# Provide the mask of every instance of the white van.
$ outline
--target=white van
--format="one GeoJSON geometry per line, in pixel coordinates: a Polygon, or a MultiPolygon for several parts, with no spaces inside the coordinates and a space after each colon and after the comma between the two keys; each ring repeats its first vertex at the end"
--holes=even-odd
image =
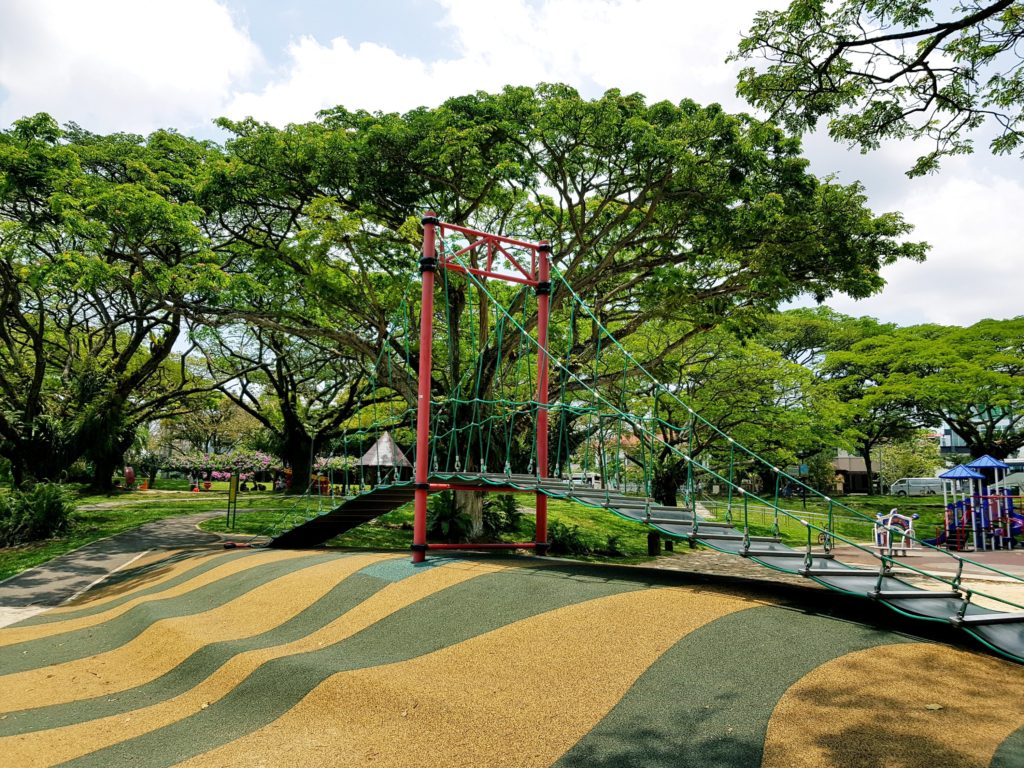
{"type": "Polygon", "coordinates": [[[942,480],[938,478],[903,478],[896,481],[890,486],[890,494],[897,496],[915,496],[936,495],[942,493],[942,480]]]}

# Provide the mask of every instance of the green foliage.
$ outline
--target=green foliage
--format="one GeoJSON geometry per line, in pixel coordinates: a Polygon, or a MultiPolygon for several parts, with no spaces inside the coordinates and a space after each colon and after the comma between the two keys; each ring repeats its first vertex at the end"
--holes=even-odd
{"type": "Polygon", "coordinates": [[[69,493],[59,484],[40,483],[24,491],[14,490],[0,496],[0,546],[12,546],[59,536],[67,532],[72,525],[75,506],[69,493]]]}
{"type": "Polygon", "coordinates": [[[496,538],[504,533],[513,533],[519,530],[523,516],[517,500],[514,494],[496,494],[488,497],[483,503],[483,531],[486,538],[496,538]]]}
{"type": "Polygon", "coordinates": [[[195,203],[195,188],[212,151],[209,146],[165,131],[144,138],[129,135],[95,136],[72,125],[62,130],[45,114],[17,121],[11,130],[0,133],[0,312],[0,452],[10,460],[15,483],[59,477],[78,459],[89,461],[98,484],[109,484],[111,474],[135,440],[137,427],[172,412],[201,387],[184,358],[170,364],[175,347],[188,324],[181,307],[187,301],[208,301],[223,284],[223,275],[201,225],[202,211],[195,203]]]}
{"type": "Polygon", "coordinates": [[[427,534],[429,538],[438,539],[451,543],[465,541],[473,527],[470,518],[459,509],[456,503],[455,493],[451,491],[443,491],[431,496],[428,501],[427,534]]]}
{"type": "Polygon", "coordinates": [[[622,550],[622,537],[619,535],[612,534],[606,536],[604,551],[607,555],[614,556],[620,556],[624,554],[622,550]]]}
{"type": "MultiPolygon", "coordinates": [[[[419,231],[411,214],[432,206],[447,221],[555,242],[559,268],[620,339],[645,331],[632,347],[645,365],[684,368],[672,355],[719,325],[748,334],[780,303],[803,294],[867,296],[882,288],[881,266],[924,256],[924,245],[905,241],[911,227],[897,214],[872,214],[860,189],[811,176],[797,140],[768,123],[689,101],[648,103],[642,96],[612,90],[593,100],[562,84],[467,95],[403,114],[371,114],[336,106],[312,122],[280,129],[251,120],[220,122],[232,137],[223,148],[171,134],[97,136],[39,115],[0,133],[0,294],[0,335],[12,341],[0,348],[0,452],[15,464],[15,480],[57,476],[82,458],[108,480],[143,423],[222,411],[208,394],[217,388],[264,431],[261,439],[294,470],[296,492],[311,459],[354,430],[376,424],[406,428],[416,399],[416,295],[408,279],[417,257],[419,231]],[[187,336],[189,355],[177,355],[187,336]]],[[[473,413],[467,397],[526,401],[532,394],[515,366],[530,366],[530,348],[501,333],[483,291],[458,275],[445,274],[437,289],[448,335],[436,343],[432,391],[455,395],[439,426],[488,421],[502,446],[507,427],[518,471],[529,461],[530,440],[513,416],[473,413]]],[[[760,347],[745,369],[734,343],[715,337],[724,354],[722,375],[744,371],[751,398],[734,406],[766,414],[758,428],[792,436],[791,445],[773,446],[782,457],[812,441],[804,383],[775,354],[760,347]],[[772,396],[765,383],[781,371],[779,393],[772,396]],[[804,409],[780,407],[796,397],[804,409]]],[[[557,300],[550,330],[554,345],[569,344],[573,373],[587,371],[597,360],[595,337],[557,300]]],[[[200,416],[188,439],[230,441],[200,416]]],[[[535,302],[519,300],[514,309],[527,329],[536,325],[535,302]]],[[[479,468],[487,452],[482,435],[462,462],[479,468]]],[[[501,287],[497,299],[512,304],[516,293],[501,287]]]]}
{"type": "Polygon", "coordinates": [[[945,421],[966,443],[974,457],[987,453],[1003,459],[1024,445],[1024,317],[1005,321],[985,320],[966,328],[931,325],[913,326],[863,340],[846,352],[833,354],[826,363],[838,383],[857,382],[857,401],[887,413],[911,413],[912,425],[935,428],[945,421]]]}
{"type": "Polygon", "coordinates": [[[821,0],[793,0],[785,10],[759,12],[734,58],[767,61],[767,67],[750,66],[741,70],[738,91],[753,104],[771,112],[774,118],[796,132],[815,128],[820,118],[828,118],[830,135],[839,140],[873,150],[884,140],[925,139],[935,148],[918,158],[909,175],[919,175],[936,169],[941,157],[973,152],[972,134],[988,123],[997,129],[989,147],[996,153],[1016,152],[1024,147],[1024,70],[1021,66],[1020,42],[1024,34],[1024,4],[1010,0],[952,5],[918,0],[844,0],[826,3],[821,0]]]}
{"type": "Polygon", "coordinates": [[[904,477],[933,477],[938,469],[942,467],[944,463],[939,450],[938,440],[926,431],[918,431],[907,439],[883,445],[879,450],[879,474],[884,486],[887,487],[897,480],[904,477]]]}
{"type": "Polygon", "coordinates": [[[593,550],[576,523],[568,525],[556,520],[548,523],[548,534],[549,550],[552,554],[563,555],[587,555],[593,550]]]}
{"type": "MultiPolygon", "coordinates": [[[[708,331],[679,346],[655,372],[659,379],[676,390],[685,402],[723,432],[778,467],[801,463],[802,458],[837,444],[839,430],[836,404],[820,386],[812,371],[755,338],[742,341],[723,331],[708,331]]],[[[651,407],[671,428],[663,426],[655,453],[653,493],[662,503],[674,503],[677,489],[683,487],[687,477],[687,463],[675,451],[695,457],[727,473],[730,461],[734,461],[735,477],[759,473],[765,468],[753,465],[744,452],[731,456],[733,448],[720,432],[694,421],[691,434],[689,412],[671,397],[660,396],[656,405],[639,402],[629,407],[635,413],[651,407]]],[[[672,338],[673,326],[642,328],[635,337],[653,345],[672,338]]],[[[806,354],[795,353],[802,360],[806,354]]]]}

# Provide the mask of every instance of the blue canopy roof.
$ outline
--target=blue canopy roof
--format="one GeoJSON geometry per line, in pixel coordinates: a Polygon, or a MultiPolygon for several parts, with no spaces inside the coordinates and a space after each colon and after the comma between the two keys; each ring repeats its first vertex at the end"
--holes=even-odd
{"type": "Polygon", "coordinates": [[[989,468],[1010,469],[1009,465],[1001,461],[995,459],[989,455],[985,455],[965,465],[972,468],[989,468]]]}
{"type": "Polygon", "coordinates": [[[960,465],[940,475],[940,479],[984,479],[983,475],[963,465],[960,465]]]}

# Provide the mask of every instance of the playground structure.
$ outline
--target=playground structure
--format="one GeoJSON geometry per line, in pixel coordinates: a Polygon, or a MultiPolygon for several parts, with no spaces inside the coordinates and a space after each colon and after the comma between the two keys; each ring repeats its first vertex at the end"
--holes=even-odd
{"type": "Polygon", "coordinates": [[[944,502],[944,525],[936,531],[936,536],[925,543],[957,551],[984,551],[1013,548],[1016,544],[1016,538],[1024,533],[1024,519],[1017,506],[1023,497],[1011,495],[1006,488],[1000,487],[1010,466],[986,455],[967,464],[956,467],[942,474],[944,502]],[[990,486],[999,486],[999,492],[994,492],[990,486]]]}
{"type": "MultiPolygon", "coordinates": [[[[518,549],[546,553],[548,498],[564,499],[605,510],[664,535],[744,557],[770,568],[801,576],[829,588],[880,602],[904,615],[958,626],[1004,656],[1024,662],[1024,606],[962,586],[965,569],[1024,583],[1024,579],[915,536],[911,519],[891,513],[883,523],[820,493],[743,446],[702,417],[635,359],[551,263],[552,247],[445,223],[429,212],[423,219],[418,355],[412,355],[410,339],[416,325],[409,314],[394,323],[403,336],[390,349],[404,349],[404,369],[418,371],[416,409],[390,409],[370,426],[344,437],[343,451],[357,457],[386,431],[415,424],[411,480],[394,474],[391,480],[373,485],[361,481],[337,504],[305,520],[283,522],[270,547],[313,547],[411,501],[414,506],[412,560],[421,564],[432,549],[518,549]],[[460,544],[427,542],[428,495],[445,490],[467,493],[527,493],[536,499],[536,533],[533,541],[460,544]],[[685,469],[681,506],[665,505],[652,499],[656,456],[669,458],[685,469]],[[903,573],[930,585],[925,589],[894,572],[896,554],[916,546],[949,557],[949,567],[937,574],[900,562],[903,573]],[[837,533],[833,517],[839,514],[860,519],[885,535],[870,547],[837,533]],[[827,509],[819,523],[782,506],[785,489],[797,488],[827,509]],[[840,543],[869,554],[876,568],[855,567],[838,560],[832,549],[840,543]],[[450,303],[457,290],[464,309],[478,313],[467,332],[452,327],[450,303]],[[718,441],[719,449],[707,459],[691,456],[697,431],[718,441]],[[796,547],[783,543],[780,521],[795,521],[805,533],[805,541],[796,547]],[[769,507],[773,521],[766,531],[752,523],[751,506],[769,507]],[[567,316],[553,342],[549,337],[549,315],[553,305],[567,316]],[[454,370],[448,391],[433,382],[437,363],[454,370]],[[756,494],[743,485],[755,470],[771,480],[756,494]],[[645,397],[641,403],[625,387],[629,375],[641,377],[645,397]],[[698,489],[718,486],[725,499],[707,504],[698,489]],[[997,611],[975,603],[978,595],[1006,607],[997,611]],[[536,298],[536,316],[526,310],[531,289],[536,298]],[[435,339],[435,317],[443,313],[450,322],[438,326],[435,339]],[[458,287],[449,274],[461,275],[458,287]],[[435,307],[435,292],[444,302],[435,307]]],[[[377,370],[396,371],[390,359],[378,361],[377,370]]]]}
{"type": "Polygon", "coordinates": [[[895,507],[888,514],[882,513],[877,513],[874,533],[875,547],[880,551],[887,552],[891,557],[897,554],[906,555],[908,551],[913,548],[915,540],[915,531],[912,522],[920,517],[916,513],[910,516],[899,514],[895,507]],[[899,545],[895,542],[899,539],[899,545]]]}

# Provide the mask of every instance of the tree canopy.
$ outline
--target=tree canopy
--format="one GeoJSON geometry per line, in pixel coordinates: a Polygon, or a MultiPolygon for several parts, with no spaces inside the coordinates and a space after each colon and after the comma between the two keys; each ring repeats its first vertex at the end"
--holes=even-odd
{"type": "MultiPolygon", "coordinates": [[[[880,267],[902,259],[921,260],[927,246],[906,240],[911,228],[898,213],[873,213],[858,185],[843,185],[810,175],[798,141],[773,125],[691,101],[647,103],[642,96],[613,90],[592,100],[561,84],[469,95],[403,114],[374,114],[337,107],[306,124],[277,128],[250,120],[221,123],[233,135],[222,147],[173,134],[96,136],[43,115],[21,121],[0,136],[0,250],[3,293],[0,452],[28,471],[56,477],[68,463],[84,457],[108,477],[138,425],[188,407],[187,398],[219,389],[271,430],[293,464],[336,437],[369,403],[415,402],[417,296],[408,291],[419,248],[419,213],[431,208],[453,223],[553,242],[555,267],[619,339],[628,339],[654,320],[674,332],[666,343],[638,345],[643,363],[655,366],[717,326],[747,334],[782,302],[807,293],[823,300],[837,291],[861,298],[881,289],[880,267]]],[[[528,348],[499,328],[491,297],[472,281],[454,274],[438,282],[437,306],[448,335],[439,345],[431,389],[439,399],[461,391],[487,399],[528,348]]],[[[575,320],[568,292],[554,291],[552,336],[568,348],[569,365],[582,372],[596,362],[595,336],[568,330],[575,320]]],[[[535,302],[495,286],[494,297],[510,303],[525,330],[536,327],[535,302]]]]}
{"type": "Polygon", "coordinates": [[[144,139],[128,135],[95,136],[73,126],[61,130],[51,118],[43,115],[19,121],[0,137],[0,453],[10,460],[15,479],[60,477],[72,462],[84,458],[96,465],[100,485],[105,485],[141,425],[174,414],[188,397],[210,389],[187,364],[187,342],[180,346],[190,322],[180,309],[183,297],[208,297],[223,280],[198,222],[202,214],[192,197],[195,182],[212,150],[206,145],[165,131],[144,139]]]}
{"type": "Polygon", "coordinates": [[[944,156],[973,152],[973,137],[995,127],[989,148],[998,154],[1024,152],[1024,69],[1020,45],[1024,32],[1024,4],[1018,0],[971,0],[955,3],[918,0],[793,0],[785,10],[759,12],[733,58],[762,62],[742,69],[737,90],[753,104],[769,111],[775,120],[797,132],[815,128],[820,118],[827,118],[831,137],[869,150],[888,139],[925,139],[929,146],[908,173],[916,176],[935,170],[944,156]]]}
{"type": "Polygon", "coordinates": [[[932,325],[912,326],[862,340],[848,351],[834,354],[828,363],[841,382],[856,386],[856,398],[864,404],[887,409],[890,413],[909,414],[919,426],[934,428],[944,423],[963,439],[974,457],[986,454],[1002,459],[1024,446],[1024,317],[1003,321],[985,320],[966,328],[932,325]]]}

